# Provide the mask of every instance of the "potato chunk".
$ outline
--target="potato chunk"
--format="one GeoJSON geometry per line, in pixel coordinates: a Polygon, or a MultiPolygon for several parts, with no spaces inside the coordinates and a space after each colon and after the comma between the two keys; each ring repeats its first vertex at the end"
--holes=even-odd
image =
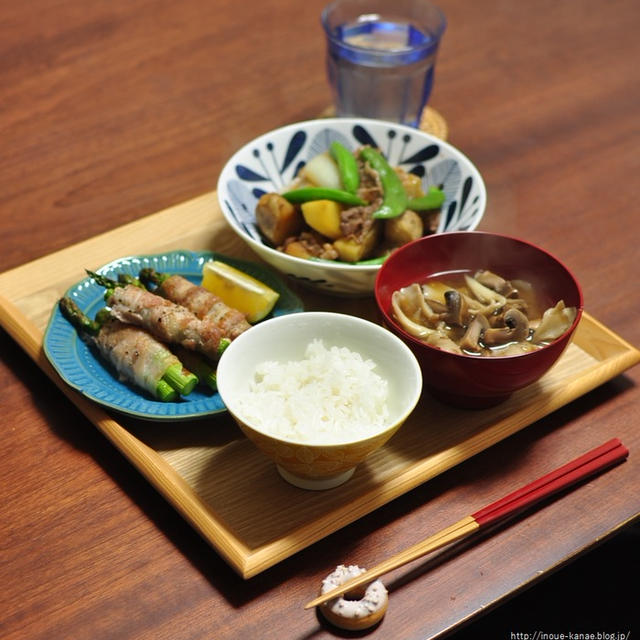
{"type": "Polygon", "coordinates": [[[258,226],[262,232],[270,242],[277,246],[283,243],[287,237],[297,234],[302,227],[302,220],[300,215],[296,208],[283,197],[276,193],[267,193],[262,195],[258,201],[256,208],[256,219],[258,226]]]}
{"type": "Polygon", "coordinates": [[[384,222],[385,227],[384,230],[385,239],[394,246],[398,247],[423,236],[424,230],[424,225],[422,219],[419,214],[411,210],[407,210],[402,214],[395,218],[389,219],[384,222]]]}
{"type": "Polygon", "coordinates": [[[308,250],[304,243],[298,240],[294,241],[286,244],[283,250],[283,252],[289,255],[300,258],[307,259],[314,257],[308,250]]]}
{"type": "Polygon", "coordinates": [[[342,236],[340,225],[340,219],[341,207],[339,203],[329,200],[314,200],[302,204],[301,207],[303,217],[306,223],[313,229],[329,239],[334,240],[342,236]]]}
{"type": "Polygon", "coordinates": [[[333,244],[338,253],[341,260],[353,263],[367,258],[375,247],[378,241],[380,234],[380,225],[377,221],[364,235],[360,240],[352,237],[344,237],[336,239],[333,244]]]}
{"type": "Polygon", "coordinates": [[[327,260],[334,260],[338,258],[338,253],[327,239],[314,231],[309,232],[305,231],[296,237],[289,237],[281,248],[283,252],[296,257],[305,259],[316,258],[327,260]]]}
{"type": "Polygon", "coordinates": [[[396,168],[395,171],[400,178],[404,188],[409,198],[415,198],[425,196],[422,186],[422,179],[418,176],[412,173],[406,171],[400,168],[396,168]]]}

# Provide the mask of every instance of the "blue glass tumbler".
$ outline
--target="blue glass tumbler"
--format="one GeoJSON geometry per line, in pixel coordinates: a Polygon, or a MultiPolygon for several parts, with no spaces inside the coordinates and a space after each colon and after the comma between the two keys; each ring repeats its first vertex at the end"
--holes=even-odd
{"type": "Polygon", "coordinates": [[[376,118],[418,127],[422,111],[429,99],[433,85],[436,56],[441,39],[446,28],[446,19],[440,8],[425,0],[335,0],[324,9],[321,18],[327,41],[327,73],[337,115],[376,118]]]}

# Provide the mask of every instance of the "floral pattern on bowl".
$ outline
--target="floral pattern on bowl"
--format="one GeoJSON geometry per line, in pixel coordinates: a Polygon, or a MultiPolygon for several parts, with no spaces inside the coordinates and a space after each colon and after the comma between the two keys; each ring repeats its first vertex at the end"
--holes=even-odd
{"type": "Polygon", "coordinates": [[[437,233],[474,230],[483,216],[486,204],[486,190],[480,173],[462,153],[444,141],[416,129],[387,122],[362,119],[340,118],[316,120],[290,125],[263,135],[241,148],[224,167],[218,183],[218,195],[223,214],[233,229],[267,262],[287,275],[319,288],[336,293],[357,294],[371,294],[379,265],[352,265],[338,262],[331,264],[310,261],[285,255],[265,243],[258,229],[255,218],[255,207],[260,196],[269,191],[281,191],[291,182],[302,166],[314,156],[328,149],[331,142],[336,141],[353,150],[365,144],[380,148],[391,164],[421,177],[425,191],[431,184],[442,188],[446,197],[437,233]]]}

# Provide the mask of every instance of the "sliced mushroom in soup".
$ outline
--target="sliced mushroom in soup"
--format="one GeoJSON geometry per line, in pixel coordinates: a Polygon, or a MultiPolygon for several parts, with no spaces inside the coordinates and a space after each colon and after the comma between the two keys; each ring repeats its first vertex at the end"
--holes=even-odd
{"type": "Polygon", "coordinates": [[[415,283],[394,292],[392,296],[392,309],[394,317],[402,328],[417,339],[436,347],[456,353],[478,356],[511,356],[538,349],[558,338],[570,328],[577,314],[575,307],[566,307],[563,301],[543,300],[532,284],[523,280],[510,280],[488,270],[479,270],[473,273],[457,272],[441,274],[422,283],[415,283]]]}

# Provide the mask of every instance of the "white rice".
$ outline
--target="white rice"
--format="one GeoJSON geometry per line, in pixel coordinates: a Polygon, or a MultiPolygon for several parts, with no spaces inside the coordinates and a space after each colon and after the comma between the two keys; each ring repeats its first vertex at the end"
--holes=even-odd
{"type": "Polygon", "coordinates": [[[388,423],[389,411],[387,406],[388,382],[374,371],[376,363],[345,347],[326,348],[321,340],[315,339],[308,345],[303,360],[284,362],[267,361],[258,364],[249,383],[249,390],[238,399],[241,417],[261,430],[277,437],[307,444],[338,444],[370,435],[382,429],[388,423]]]}

